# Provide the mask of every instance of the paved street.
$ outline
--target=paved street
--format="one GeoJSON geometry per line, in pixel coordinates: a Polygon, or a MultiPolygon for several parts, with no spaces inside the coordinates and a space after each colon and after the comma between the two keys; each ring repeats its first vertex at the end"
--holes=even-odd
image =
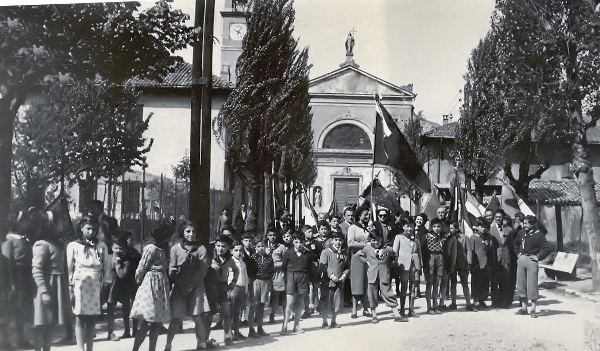
{"type": "MultiPolygon", "coordinates": [[[[317,350],[324,348],[331,350],[465,350],[475,348],[479,350],[582,350],[584,341],[584,324],[586,320],[597,319],[600,313],[594,303],[583,298],[565,295],[558,291],[542,289],[539,311],[543,314],[535,320],[527,316],[515,316],[516,302],[511,310],[493,310],[474,313],[465,311],[464,304],[460,305],[458,311],[445,313],[438,316],[423,315],[425,308],[425,298],[418,299],[416,305],[420,318],[411,320],[407,323],[393,323],[390,311],[380,306],[380,324],[373,325],[369,318],[350,319],[350,313],[345,313],[338,319],[343,328],[331,330],[321,330],[321,318],[315,317],[301,321],[301,326],[306,330],[305,334],[280,336],[279,332],[281,325],[266,325],[265,330],[272,334],[268,337],[239,342],[229,347],[222,346],[218,349],[271,350],[317,350]]],[[[185,334],[176,335],[173,345],[173,350],[193,350],[196,345],[191,323],[187,320],[184,324],[185,334]]],[[[127,339],[115,342],[101,340],[95,343],[95,350],[101,351],[130,350],[134,339],[127,339]]],[[[221,342],[223,341],[223,331],[214,331],[210,336],[221,342]]],[[[163,350],[166,336],[160,335],[157,350],[163,350]]],[[[59,350],[75,350],[75,346],[61,346],[52,349],[59,350]]],[[[104,337],[106,332],[99,330],[98,337],[104,337]]],[[[147,340],[141,349],[147,351],[147,340]]],[[[242,334],[247,335],[247,329],[242,329],[242,334]]]]}

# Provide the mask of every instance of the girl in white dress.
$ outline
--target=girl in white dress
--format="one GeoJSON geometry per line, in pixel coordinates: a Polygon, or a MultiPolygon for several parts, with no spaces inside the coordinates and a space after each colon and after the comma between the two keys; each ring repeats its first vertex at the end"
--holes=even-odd
{"type": "Polygon", "coordinates": [[[83,351],[92,351],[96,320],[97,316],[101,315],[101,292],[103,284],[110,285],[112,263],[106,244],[97,239],[98,229],[98,222],[95,217],[87,215],[80,220],[78,228],[80,239],[67,244],[67,261],[71,298],[73,306],[73,312],[76,318],[75,332],[78,350],[83,351]]]}

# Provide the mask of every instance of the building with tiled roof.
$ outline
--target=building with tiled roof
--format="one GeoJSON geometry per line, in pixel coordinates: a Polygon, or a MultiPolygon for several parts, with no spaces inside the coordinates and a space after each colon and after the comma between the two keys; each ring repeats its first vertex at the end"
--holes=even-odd
{"type": "MultiPolygon", "coordinates": [[[[580,184],[575,180],[543,180],[533,179],[529,185],[529,201],[545,205],[576,206],[580,206],[581,204],[580,184]]],[[[600,201],[600,184],[596,184],[595,187],[596,198],[599,203],[600,201]]]]}
{"type": "MultiPolygon", "coordinates": [[[[181,62],[175,67],[174,71],[170,73],[160,82],[145,78],[134,78],[129,81],[141,90],[155,88],[180,89],[191,90],[192,74],[192,65],[186,62],[181,62]]],[[[212,80],[212,86],[213,90],[224,90],[229,91],[233,89],[235,85],[231,82],[224,79],[219,76],[213,75],[212,80]]]]}

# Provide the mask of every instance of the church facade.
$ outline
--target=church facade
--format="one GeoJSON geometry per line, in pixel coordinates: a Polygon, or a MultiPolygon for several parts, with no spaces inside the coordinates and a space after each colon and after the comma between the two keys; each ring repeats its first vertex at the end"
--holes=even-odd
{"type": "MultiPolygon", "coordinates": [[[[411,118],[413,113],[413,103],[417,94],[412,92],[412,85],[404,86],[397,86],[360,69],[353,56],[354,39],[350,33],[346,42],[346,59],[339,68],[311,80],[309,85],[310,103],[312,111],[313,148],[318,168],[317,180],[310,190],[309,199],[317,212],[327,212],[334,201],[340,211],[346,206],[356,203],[360,194],[370,184],[372,176],[376,175],[385,187],[391,182],[391,174],[385,167],[372,167],[375,123],[376,116],[374,94],[379,93],[382,97],[382,102],[400,126],[411,118]]],[[[221,12],[223,19],[223,44],[221,53],[221,78],[235,82],[235,63],[242,51],[242,39],[246,29],[244,13],[238,9],[234,0],[227,0],[225,10],[221,12]]],[[[305,217],[310,223],[310,212],[306,210],[305,217]]]]}

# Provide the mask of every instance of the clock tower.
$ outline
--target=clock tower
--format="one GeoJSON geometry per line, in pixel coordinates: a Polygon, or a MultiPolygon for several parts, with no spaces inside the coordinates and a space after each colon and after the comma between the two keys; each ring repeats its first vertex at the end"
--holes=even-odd
{"type": "Polygon", "coordinates": [[[221,70],[220,77],[228,81],[236,82],[235,72],[237,59],[242,54],[242,41],[246,33],[247,26],[246,21],[246,13],[248,0],[225,0],[225,8],[221,13],[223,20],[222,44],[221,55],[221,70]]]}

